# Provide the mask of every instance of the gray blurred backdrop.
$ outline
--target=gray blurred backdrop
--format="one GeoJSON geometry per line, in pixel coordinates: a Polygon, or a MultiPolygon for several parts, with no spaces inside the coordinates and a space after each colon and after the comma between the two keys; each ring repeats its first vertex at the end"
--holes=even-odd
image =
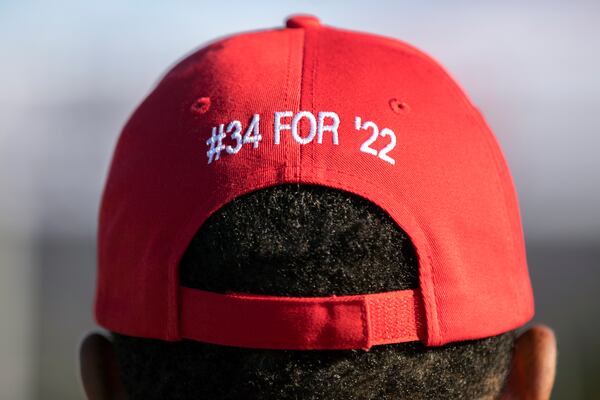
{"type": "Polygon", "coordinates": [[[95,231],[99,197],[114,144],[125,119],[169,65],[192,49],[216,37],[234,32],[281,25],[286,15],[300,11],[317,14],[324,23],[392,36],[412,43],[440,60],[465,88],[482,111],[498,137],[512,169],[520,198],[537,307],[536,321],[548,323],[556,329],[559,341],[559,365],[555,399],[600,399],[600,305],[600,101],[600,1],[409,2],[405,1],[281,1],[266,2],[132,1],[18,1],[0,0],[0,399],[81,399],[75,350],[83,333],[95,327],[91,313],[95,272],[95,231]]]}

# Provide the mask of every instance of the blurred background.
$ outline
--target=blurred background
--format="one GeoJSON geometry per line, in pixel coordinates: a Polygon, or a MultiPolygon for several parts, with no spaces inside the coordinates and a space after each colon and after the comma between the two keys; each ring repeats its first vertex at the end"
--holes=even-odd
{"type": "Polygon", "coordinates": [[[512,169],[520,197],[530,265],[537,304],[536,321],[554,326],[559,338],[558,375],[554,399],[600,399],[600,295],[600,1],[500,1],[496,2],[320,1],[227,2],[79,1],[0,0],[0,399],[82,399],[77,372],[77,345],[85,332],[95,327],[91,313],[95,273],[95,231],[99,198],[116,138],[129,114],[167,68],[186,53],[208,41],[234,32],[282,25],[286,15],[298,12],[315,13],[327,24],[392,36],[413,43],[443,63],[480,107],[498,137],[512,169]]]}

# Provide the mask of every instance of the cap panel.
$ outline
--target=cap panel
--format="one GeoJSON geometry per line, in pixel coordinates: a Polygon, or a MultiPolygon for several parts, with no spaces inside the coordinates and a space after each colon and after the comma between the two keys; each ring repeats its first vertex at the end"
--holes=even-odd
{"type": "MultiPolygon", "coordinates": [[[[396,200],[397,204],[383,208],[412,236],[416,233],[397,211],[401,205],[413,217],[426,238],[428,248],[418,248],[421,264],[421,282],[428,318],[428,345],[439,345],[452,341],[474,339],[498,334],[525,323],[532,315],[532,296],[522,245],[522,234],[514,190],[505,165],[497,162],[503,158],[488,128],[447,73],[430,58],[407,46],[374,36],[324,28],[319,33],[317,62],[313,85],[313,111],[336,110],[340,117],[339,146],[328,142],[303,148],[302,163],[312,167],[303,169],[303,179],[336,175],[335,171],[358,174],[396,200]],[[356,129],[356,116],[376,124],[380,134],[370,146],[375,151],[368,153],[360,150],[374,129],[356,129]],[[390,137],[380,135],[385,128],[391,129],[396,136],[396,146],[386,154],[394,160],[394,164],[382,160],[379,153],[391,142],[390,137]],[[398,113],[389,106],[392,98],[403,102],[410,111],[398,113]],[[426,258],[431,258],[431,271],[427,270],[426,258]]],[[[360,182],[338,174],[348,190],[355,191],[360,182]]]]}
{"type": "MultiPolygon", "coordinates": [[[[236,120],[247,127],[254,114],[272,115],[275,110],[298,110],[299,99],[303,30],[277,30],[236,36],[211,45],[190,56],[170,72],[134,113],[122,132],[113,158],[100,209],[96,317],[101,325],[114,331],[137,336],[172,340],[178,338],[178,290],[177,267],[180,257],[198,227],[195,212],[207,212],[197,208],[207,206],[207,199],[217,199],[258,168],[269,168],[296,162],[298,148],[287,149],[286,145],[275,147],[262,140],[259,149],[265,149],[258,158],[248,157],[246,153],[252,151],[252,144],[246,144],[235,156],[247,169],[239,172],[229,170],[226,164],[215,162],[207,174],[207,143],[213,127],[236,120]],[[201,114],[190,108],[198,98],[210,98],[210,108],[201,114]]],[[[261,131],[265,133],[273,124],[264,118],[259,121],[261,131]]],[[[297,175],[297,171],[287,170],[283,174],[297,175]]],[[[234,146],[235,142],[225,140],[226,145],[234,146]]]]}

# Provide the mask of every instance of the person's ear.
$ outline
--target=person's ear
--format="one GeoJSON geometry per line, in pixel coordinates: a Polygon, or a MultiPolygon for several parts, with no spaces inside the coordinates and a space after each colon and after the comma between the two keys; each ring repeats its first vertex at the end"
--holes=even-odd
{"type": "Polygon", "coordinates": [[[555,376],[557,352],[556,338],[552,330],[545,326],[539,325],[529,329],[519,336],[515,343],[511,368],[502,398],[504,400],[549,400],[551,393],[555,376]]]}
{"type": "Polygon", "coordinates": [[[117,360],[112,343],[107,338],[100,334],[96,333],[91,333],[85,337],[80,346],[79,356],[80,360],[80,372],[83,388],[88,400],[126,400],[127,398],[125,391],[120,379],[117,360]]]}

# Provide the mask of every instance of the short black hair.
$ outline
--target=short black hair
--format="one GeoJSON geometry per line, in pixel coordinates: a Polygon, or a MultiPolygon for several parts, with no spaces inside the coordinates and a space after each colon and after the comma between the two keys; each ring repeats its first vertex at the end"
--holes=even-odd
{"type": "MultiPolygon", "coordinates": [[[[496,398],[502,389],[509,370],[515,335],[512,331],[505,334],[480,340],[452,344],[436,348],[427,348],[418,342],[375,346],[368,350],[273,350],[238,348],[191,341],[169,342],[113,334],[124,385],[131,399],[212,399],[278,399],[360,400],[373,399],[469,399],[496,398]]],[[[180,263],[180,279],[183,286],[222,293],[232,291],[281,296],[311,296],[346,295],[418,288],[418,258],[407,234],[380,208],[359,196],[322,186],[290,184],[265,188],[240,197],[221,208],[204,223],[192,240],[180,263]]]]}

